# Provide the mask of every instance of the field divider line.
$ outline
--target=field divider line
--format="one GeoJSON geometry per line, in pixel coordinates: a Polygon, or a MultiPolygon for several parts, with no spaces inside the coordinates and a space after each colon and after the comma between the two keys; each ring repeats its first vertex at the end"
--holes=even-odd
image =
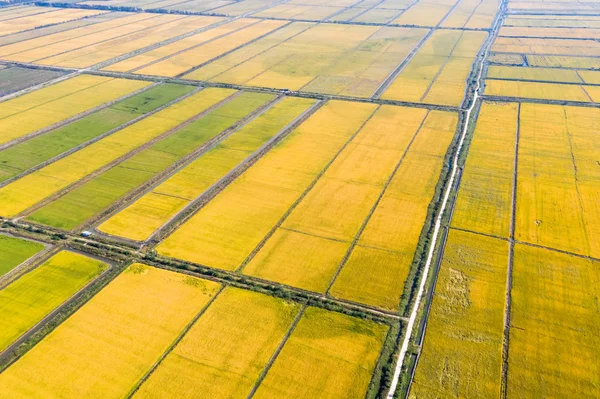
{"type": "MultiPolygon", "coordinates": [[[[31,139],[67,125],[80,120],[94,113],[107,108],[119,102],[144,92],[160,84],[158,81],[152,84],[114,99],[82,112],[30,133],[20,136],[0,145],[0,151],[1,151],[22,143],[31,139]]],[[[79,93],[89,89],[92,89],[105,83],[109,83],[107,81],[70,94],[71,95],[79,93]]],[[[64,96],[49,102],[53,102],[68,96],[64,96]]],[[[29,111],[38,107],[34,107],[21,112],[29,111]]]]}
{"type": "Polygon", "coordinates": [[[467,19],[463,25],[463,27],[464,27],[469,24],[469,23],[477,11],[478,9],[484,2],[483,0],[480,0],[479,4],[475,7],[474,8],[467,19]]]}
{"type": "Polygon", "coordinates": [[[502,0],[492,29],[492,34],[488,35],[487,41],[481,49],[481,60],[479,64],[479,70],[475,82],[472,101],[470,106],[465,112],[462,129],[452,161],[452,165],[448,183],[446,187],[439,211],[435,220],[434,229],[430,244],[426,262],[424,266],[417,294],[410,314],[405,336],[396,360],[396,364],[389,390],[386,396],[387,399],[393,399],[395,395],[404,363],[405,356],[408,351],[415,323],[419,314],[419,310],[433,259],[436,249],[437,242],[440,237],[440,231],[444,216],[459,168],[458,164],[469,128],[469,123],[473,111],[480,95],[480,91],[482,84],[482,76],[486,59],[496,35],[505,11],[506,0],[502,0]]]}
{"type": "Polygon", "coordinates": [[[328,20],[337,16],[357,6],[366,1],[367,0],[358,0],[358,1],[352,4],[342,8],[339,10],[330,15],[326,16],[322,18],[322,21],[326,23],[329,22],[328,20]]]}
{"type": "MultiPolygon", "coordinates": [[[[245,47],[253,44],[264,38],[265,38],[276,32],[277,32],[288,26],[292,24],[291,20],[288,23],[284,24],[257,37],[251,40],[233,48],[219,55],[201,63],[175,76],[177,79],[191,73],[213,62],[223,58],[245,47]]],[[[249,25],[251,26],[255,25],[264,21],[260,20],[255,24],[249,25]]]]}
{"type": "Polygon", "coordinates": [[[402,165],[405,158],[422,128],[431,111],[427,111],[411,138],[408,144],[404,150],[400,158],[389,175],[381,189],[379,195],[370,210],[368,214],[363,221],[345,253],[336,270],[325,292],[325,294],[329,296],[330,292],[338,277],[357,245],[365,229],[386,193],[391,183],[402,165]]]}
{"type": "Polygon", "coordinates": [[[37,84],[6,95],[1,97],[0,98],[0,103],[4,102],[28,93],[34,91],[41,89],[46,87],[60,82],[74,77],[82,73],[78,71],[71,71],[48,81],[37,84]]]}
{"type": "Polygon", "coordinates": [[[351,22],[367,13],[368,12],[373,10],[380,5],[384,3],[385,3],[386,0],[381,0],[379,1],[370,7],[365,8],[365,9],[351,18],[345,20],[345,22],[351,22]]]}
{"type": "Polygon", "coordinates": [[[271,237],[282,225],[295,209],[312,190],[317,183],[323,176],[340,155],[362,130],[380,108],[378,105],[360,125],[357,129],[341,146],[338,150],[321,170],[307,187],[300,195],[263,238],[235,271],[238,273],[242,273],[244,269],[252,260],[264,246],[271,237]]]}
{"type": "Polygon", "coordinates": [[[392,17],[388,22],[389,23],[392,21],[396,20],[398,18],[410,9],[417,4],[420,0],[414,0],[403,9],[401,10],[392,17]]]}
{"type": "Polygon", "coordinates": [[[127,394],[125,397],[127,399],[131,398],[141,387],[156,370],[161,365],[164,360],[183,339],[200,318],[204,315],[209,308],[217,299],[227,286],[222,284],[218,290],[183,329],[165,351],[161,355],[157,361],[153,364],[143,376],[127,394]]]}
{"type": "Polygon", "coordinates": [[[436,29],[429,29],[428,33],[416,44],[406,57],[387,77],[376,90],[371,98],[375,99],[379,99],[414,58],[419,51],[428,40],[432,36],[436,29]]]}
{"type": "MultiPolygon", "coordinates": [[[[16,218],[18,220],[30,214],[52,202],[78,187],[84,184],[142,151],[146,150],[155,144],[170,136],[218,107],[239,94],[239,91],[210,107],[205,110],[157,136],[102,166],[87,175],[49,196],[25,210],[19,213],[16,218]]],[[[196,93],[202,90],[201,88],[191,92],[188,96],[196,93]]]]}
{"type": "Polygon", "coordinates": [[[143,244],[149,247],[153,247],[176,230],[179,226],[187,221],[230,184],[266,154],[275,146],[284,139],[315,112],[324,105],[324,102],[318,101],[299,116],[283,128],[274,136],[225,175],[192,201],[166,222],[149,237],[143,244]]]}
{"type": "MultiPolygon", "coordinates": [[[[97,281],[108,273],[115,267],[115,263],[106,259],[101,260],[108,266],[106,269],[94,277],[78,290],[40,320],[33,326],[26,331],[0,353],[0,364],[16,349],[38,331],[42,328],[53,318],[63,310],[67,306],[77,300],[86,293],[87,289],[97,281]]],[[[62,250],[79,253],[87,257],[92,257],[88,254],[84,254],[79,251],[75,251],[58,245],[45,254],[49,256],[43,258],[24,274],[31,272],[40,266],[58,252],[62,250]]]]}
{"type": "Polygon", "coordinates": [[[292,334],[296,328],[302,317],[304,315],[308,305],[304,304],[296,316],[292,324],[274,352],[266,365],[257,379],[254,385],[249,393],[245,399],[251,399],[255,394],[264,380],[285,345],[292,334]]]}
{"type": "Polygon", "coordinates": [[[515,153],[513,169],[513,178],[512,183],[513,187],[511,195],[511,209],[509,231],[508,256],[507,273],[505,291],[505,303],[503,325],[502,355],[501,379],[500,384],[501,390],[500,394],[502,398],[506,399],[508,390],[509,347],[510,335],[510,324],[512,297],[512,287],[514,259],[514,254],[516,217],[517,197],[518,169],[518,161],[520,134],[521,108],[521,104],[518,102],[516,128],[515,153]]]}
{"type": "Polygon", "coordinates": [[[462,1],[463,0],[457,0],[457,2],[453,5],[442,19],[436,24],[435,28],[441,27],[442,24],[446,22],[446,21],[455,10],[462,1]]]}
{"type": "Polygon", "coordinates": [[[264,104],[244,117],[234,123],[209,140],[199,146],[193,151],[186,155],[180,158],[174,163],[129,193],[119,199],[114,203],[100,213],[89,219],[79,226],[75,227],[72,231],[78,231],[84,228],[94,226],[94,230],[103,235],[96,227],[116,213],[128,207],[132,202],[137,200],[165,181],[214,148],[226,139],[250,122],[266,112],[279,102],[283,100],[283,96],[278,96],[264,104]]]}
{"type": "MultiPolygon", "coordinates": [[[[168,55],[162,57],[130,70],[129,73],[133,73],[137,71],[153,65],[195,49],[199,47],[203,46],[212,42],[230,35],[236,33],[260,23],[260,21],[259,21],[243,26],[229,32],[226,32],[213,38],[180,50],[168,55]]],[[[216,25],[211,27],[211,29],[234,21],[234,19],[227,19],[221,24],[216,25]]]]}

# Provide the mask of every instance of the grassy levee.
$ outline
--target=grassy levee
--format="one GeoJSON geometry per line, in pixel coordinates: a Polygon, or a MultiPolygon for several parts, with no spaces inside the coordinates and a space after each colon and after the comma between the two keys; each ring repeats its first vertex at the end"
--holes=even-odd
{"type": "Polygon", "coordinates": [[[78,148],[118,127],[139,117],[193,90],[193,87],[173,84],[163,84],[149,89],[141,93],[123,100],[107,108],[103,109],[72,123],[0,151],[0,182],[3,182],[24,172],[67,151],[78,148]]]}
{"type": "Polygon", "coordinates": [[[25,261],[33,256],[44,248],[44,245],[36,242],[8,236],[0,235],[0,277],[1,277],[25,261]]]}
{"type": "Polygon", "coordinates": [[[239,96],[149,147],[66,194],[55,201],[37,210],[26,219],[31,221],[67,230],[75,228],[107,207],[174,164],[181,158],[189,154],[247,115],[273,98],[272,95],[257,93],[244,93],[239,96]]]}

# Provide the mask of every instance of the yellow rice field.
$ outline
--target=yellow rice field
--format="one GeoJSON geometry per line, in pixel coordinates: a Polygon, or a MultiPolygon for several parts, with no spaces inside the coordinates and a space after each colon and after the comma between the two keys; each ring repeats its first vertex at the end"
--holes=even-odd
{"type": "Polygon", "coordinates": [[[527,55],[527,61],[530,66],[537,67],[552,67],[575,68],[596,69],[600,69],[600,58],[590,57],[553,56],[533,55],[527,55]]]}
{"type": "Polygon", "coordinates": [[[124,398],[129,392],[158,359],[215,293],[220,286],[215,283],[135,263],[125,271],[32,349],[0,375],[0,390],[13,398],[85,397],[124,398]]]}
{"type": "Polygon", "coordinates": [[[515,80],[529,80],[549,82],[555,82],[559,83],[563,82],[572,83],[585,83],[579,74],[579,71],[570,69],[544,68],[536,68],[509,66],[497,66],[493,65],[488,68],[487,78],[515,80]]]}
{"type": "Polygon", "coordinates": [[[600,56],[600,42],[593,40],[561,39],[533,38],[516,38],[498,37],[490,50],[501,53],[516,53],[537,54],[547,56],[600,56]]]}
{"type": "Polygon", "coordinates": [[[487,61],[491,63],[507,65],[512,65],[519,66],[524,65],[525,59],[523,55],[519,54],[513,54],[495,53],[488,56],[487,61]]]}
{"type": "Polygon", "coordinates": [[[430,0],[420,0],[404,12],[397,18],[392,21],[392,24],[425,26],[437,26],[444,18],[456,3],[456,0],[440,0],[436,1],[430,0]]]}
{"type": "Polygon", "coordinates": [[[521,81],[503,80],[486,80],[485,94],[491,96],[521,98],[528,98],[561,101],[559,100],[579,102],[595,102],[600,100],[593,88],[590,91],[590,86],[555,83],[521,81]]]}
{"type": "Polygon", "coordinates": [[[8,35],[27,30],[34,29],[38,27],[53,24],[61,23],[82,18],[105,13],[105,11],[73,9],[51,9],[47,12],[31,15],[24,15],[0,22],[0,35],[8,35]]]}
{"type": "Polygon", "coordinates": [[[588,28],[538,27],[509,27],[505,26],[500,29],[499,34],[501,36],[517,37],[556,38],[556,37],[572,39],[589,39],[591,38],[596,39],[600,38],[600,29],[588,28]]]}
{"type": "Polygon", "coordinates": [[[500,0],[461,0],[456,8],[441,25],[443,27],[466,28],[490,28],[500,5],[500,0]]]}

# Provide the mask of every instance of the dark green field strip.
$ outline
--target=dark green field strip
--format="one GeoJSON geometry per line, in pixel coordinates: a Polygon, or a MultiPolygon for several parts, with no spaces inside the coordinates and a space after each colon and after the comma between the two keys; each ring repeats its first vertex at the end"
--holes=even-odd
{"type": "Polygon", "coordinates": [[[111,106],[72,123],[4,150],[0,152],[0,182],[5,181],[39,164],[78,146],[126,123],[140,116],[168,103],[173,100],[192,91],[195,87],[172,84],[164,84],[149,89],[141,93],[121,101],[111,106]]]}
{"type": "Polygon", "coordinates": [[[213,111],[193,122],[178,131],[71,191],[58,199],[32,213],[27,219],[39,223],[63,229],[71,230],[101,212],[113,203],[173,165],[181,158],[189,154],[241,119],[273,99],[274,95],[248,92],[240,95],[213,111]]]}
{"type": "Polygon", "coordinates": [[[4,275],[37,253],[44,249],[44,245],[40,243],[36,242],[12,237],[3,235],[0,235],[0,277],[4,275]]]}
{"type": "Polygon", "coordinates": [[[4,96],[24,89],[59,77],[65,74],[64,72],[45,70],[30,69],[19,67],[11,67],[0,70],[0,96],[4,96]]]}

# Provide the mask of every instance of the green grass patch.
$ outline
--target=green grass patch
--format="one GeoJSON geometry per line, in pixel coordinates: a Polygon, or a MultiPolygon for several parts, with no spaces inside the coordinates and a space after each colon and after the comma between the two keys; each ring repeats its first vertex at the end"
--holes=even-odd
{"type": "Polygon", "coordinates": [[[0,235],[0,276],[4,275],[43,249],[45,245],[35,242],[21,239],[2,235],[0,235]]]}

